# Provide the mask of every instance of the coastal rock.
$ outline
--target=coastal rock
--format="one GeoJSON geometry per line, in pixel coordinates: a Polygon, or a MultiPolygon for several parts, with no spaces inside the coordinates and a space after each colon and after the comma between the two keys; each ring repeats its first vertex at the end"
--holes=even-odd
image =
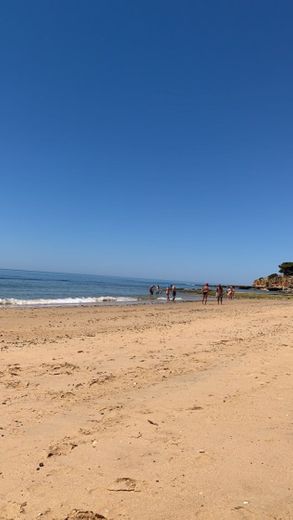
{"type": "Polygon", "coordinates": [[[253,287],[257,289],[266,289],[272,291],[276,290],[287,291],[291,292],[293,289],[293,276],[289,276],[279,275],[275,273],[265,277],[261,277],[253,281],[253,287]]]}

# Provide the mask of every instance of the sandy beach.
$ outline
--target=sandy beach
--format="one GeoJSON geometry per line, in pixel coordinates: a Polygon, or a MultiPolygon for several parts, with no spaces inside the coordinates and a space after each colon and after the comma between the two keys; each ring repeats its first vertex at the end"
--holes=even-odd
{"type": "Polygon", "coordinates": [[[293,473],[291,460],[293,444],[293,361],[292,300],[231,301],[219,307],[212,301],[205,308],[201,303],[99,308],[0,309],[1,401],[0,443],[1,449],[0,486],[0,520],[94,520],[100,518],[110,520],[276,519],[293,519],[293,473]]]}

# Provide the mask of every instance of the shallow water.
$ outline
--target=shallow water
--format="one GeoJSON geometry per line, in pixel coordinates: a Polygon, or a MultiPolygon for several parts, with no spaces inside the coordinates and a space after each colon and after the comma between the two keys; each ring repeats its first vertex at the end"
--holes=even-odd
{"type": "MultiPolygon", "coordinates": [[[[178,287],[187,289],[198,288],[198,285],[186,282],[175,282],[171,280],[153,280],[93,275],[88,275],[16,270],[8,270],[0,269],[0,305],[27,306],[52,306],[83,305],[128,304],[151,301],[162,302],[166,301],[165,294],[165,288],[174,282],[178,287]],[[153,284],[159,284],[162,289],[161,293],[155,294],[150,300],[149,295],[149,287],[153,284]]],[[[187,294],[182,291],[178,291],[177,300],[197,300],[200,296],[187,294]]]]}

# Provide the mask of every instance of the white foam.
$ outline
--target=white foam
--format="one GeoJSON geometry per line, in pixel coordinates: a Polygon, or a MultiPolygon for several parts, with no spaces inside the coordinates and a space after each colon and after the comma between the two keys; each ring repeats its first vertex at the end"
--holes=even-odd
{"type": "Polygon", "coordinates": [[[112,302],[116,301],[116,298],[115,297],[107,296],[103,296],[95,298],[94,297],[95,302],[100,303],[105,302],[109,302],[113,301],[112,302]]]}
{"type": "Polygon", "coordinates": [[[138,302],[137,298],[125,297],[99,296],[101,297],[82,297],[70,298],[42,299],[18,299],[12,298],[0,299],[0,305],[21,306],[54,306],[81,305],[85,305],[102,303],[106,302],[121,303],[125,303],[138,302]]]}
{"type": "Polygon", "coordinates": [[[116,300],[118,302],[135,302],[139,300],[137,298],[127,297],[117,297],[116,300]]]}
{"type": "MultiPolygon", "coordinates": [[[[158,297],[157,300],[163,301],[167,301],[167,298],[165,297],[158,297]]],[[[182,298],[180,297],[176,297],[176,301],[179,300],[177,301],[182,301],[182,298]]],[[[171,302],[172,298],[170,295],[170,299],[169,302],[170,300],[171,302]]]]}

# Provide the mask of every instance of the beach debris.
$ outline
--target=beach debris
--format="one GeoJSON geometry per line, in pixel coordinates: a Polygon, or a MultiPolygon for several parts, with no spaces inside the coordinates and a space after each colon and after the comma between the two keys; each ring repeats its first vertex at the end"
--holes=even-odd
{"type": "Polygon", "coordinates": [[[92,443],[92,447],[95,448],[97,446],[97,442],[95,439],[92,443]]]}
{"type": "Polygon", "coordinates": [[[86,511],[74,509],[64,520],[107,520],[106,517],[101,514],[97,513],[95,513],[92,511],[86,511]]]}
{"type": "Polygon", "coordinates": [[[119,492],[119,491],[124,492],[132,492],[136,490],[136,486],[137,484],[135,480],[131,478],[127,477],[120,477],[122,478],[117,478],[114,482],[108,489],[108,491],[112,491],[119,492]]]}
{"type": "Polygon", "coordinates": [[[204,454],[205,452],[205,450],[204,449],[200,449],[199,452],[199,453],[204,454]]]}
{"type": "Polygon", "coordinates": [[[158,426],[159,426],[159,424],[149,419],[147,419],[148,422],[153,425],[158,426]]]}
{"type": "Polygon", "coordinates": [[[198,410],[202,410],[203,408],[203,407],[196,405],[193,406],[187,410],[195,411],[198,410]]]}

